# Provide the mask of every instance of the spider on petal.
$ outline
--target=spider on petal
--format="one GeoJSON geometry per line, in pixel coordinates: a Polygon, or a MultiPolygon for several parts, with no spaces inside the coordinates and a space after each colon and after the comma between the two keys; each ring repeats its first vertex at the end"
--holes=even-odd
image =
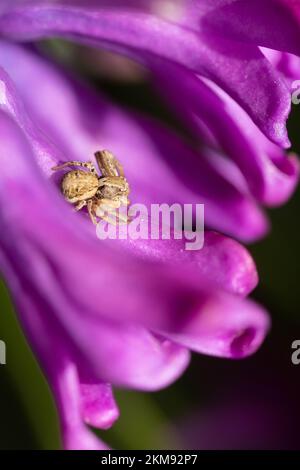
{"type": "Polygon", "coordinates": [[[88,212],[93,223],[97,225],[97,216],[109,223],[122,223],[127,224],[129,220],[128,216],[116,211],[122,206],[128,206],[130,203],[128,197],[130,190],[129,185],[124,175],[124,171],[122,166],[112,153],[106,150],[95,152],[95,158],[101,174],[99,175],[95,166],[92,162],[69,161],[52,168],[53,171],[61,170],[68,167],[76,166],[87,169],[89,171],[79,170],[72,170],[66,173],[61,182],[61,189],[64,196],[68,202],[74,204],[77,211],[87,206],[88,212]]]}

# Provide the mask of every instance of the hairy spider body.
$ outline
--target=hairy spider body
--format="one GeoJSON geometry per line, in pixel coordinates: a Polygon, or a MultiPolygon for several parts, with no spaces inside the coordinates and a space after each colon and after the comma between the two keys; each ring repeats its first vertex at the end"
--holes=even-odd
{"type": "Polygon", "coordinates": [[[91,198],[95,196],[98,190],[99,186],[99,179],[95,173],[88,172],[81,170],[75,170],[69,172],[65,174],[62,180],[61,185],[62,192],[67,201],[71,203],[75,203],[91,198]]]}
{"type": "Polygon", "coordinates": [[[61,190],[66,200],[72,204],[76,204],[75,209],[79,210],[86,206],[92,222],[96,225],[98,217],[110,223],[127,223],[129,219],[126,215],[116,212],[120,207],[129,205],[128,195],[130,191],[129,185],[124,175],[123,168],[111,152],[105,150],[95,153],[96,159],[101,175],[98,174],[95,166],[90,162],[70,161],[52,168],[55,171],[69,167],[76,166],[85,168],[89,171],[79,170],[72,170],[66,173],[63,178],[61,184],[61,190]]]}

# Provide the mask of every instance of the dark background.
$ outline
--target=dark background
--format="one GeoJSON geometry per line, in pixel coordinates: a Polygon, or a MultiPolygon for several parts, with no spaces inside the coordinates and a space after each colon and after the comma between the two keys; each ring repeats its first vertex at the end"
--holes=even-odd
{"type": "MultiPolygon", "coordinates": [[[[300,192],[298,191],[287,205],[268,212],[272,221],[272,231],[265,239],[249,247],[257,264],[261,282],[252,296],[269,309],[273,322],[272,330],[262,348],[253,357],[240,361],[234,361],[211,358],[195,354],[189,369],[179,381],[167,389],[158,393],[139,393],[119,390],[115,394],[121,410],[121,418],[113,429],[101,434],[106,442],[119,449],[173,448],[226,449],[300,449],[299,419],[300,367],[291,364],[291,344],[296,339],[300,339],[300,287],[299,283],[300,257],[299,233],[300,192]]],[[[52,449],[60,447],[56,411],[45,380],[21,333],[5,285],[0,283],[0,336],[7,344],[7,365],[0,367],[0,449],[52,449]]],[[[65,64],[72,67],[122,106],[140,109],[178,128],[178,123],[163,104],[155,92],[148,77],[127,62],[121,63],[105,55],[98,58],[97,68],[94,61],[89,61],[92,52],[83,48],[74,48],[70,45],[54,41],[40,46],[65,64]],[[105,66],[110,62],[109,75],[105,66]],[[121,66],[123,71],[121,78],[119,72],[121,66]]],[[[293,150],[300,153],[300,107],[294,106],[289,123],[290,136],[294,145],[293,150]]]]}

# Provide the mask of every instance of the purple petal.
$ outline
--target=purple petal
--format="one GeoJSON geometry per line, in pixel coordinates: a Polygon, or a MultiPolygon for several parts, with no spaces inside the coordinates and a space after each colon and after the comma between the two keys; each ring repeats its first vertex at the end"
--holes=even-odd
{"type": "Polygon", "coordinates": [[[59,367],[56,367],[56,371],[53,390],[58,402],[58,408],[59,414],[62,424],[63,446],[65,450],[104,450],[109,448],[85,426],[81,418],[80,407],[80,390],[78,387],[78,378],[76,372],[76,368],[71,364],[66,364],[61,374],[58,374],[59,367]]]}
{"type": "MultiPolygon", "coordinates": [[[[189,358],[188,352],[183,348],[173,345],[168,341],[156,339],[142,327],[127,326],[129,309],[136,307],[142,316],[147,296],[147,279],[143,279],[143,265],[132,267],[138,269],[127,286],[118,285],[119,281],[116,277],[110,279],[107,286],[103,283],[110,267],[113,272],[127,283],[124,269],[115,265],[113,253],[109,254],[110,260],[105,261],[107,251],[104,244],[96,241],[91,244],[83,235],[76,236],[81,246],[73,246],[74,225],[72,219],[69,229],[65,232],[58,219],[55,221],[48,218],[52,211],[47,211],[46,224],[39,218],[45,216],[46,200],[51,200],[55,207],[55,193],[42,194],[40,190],[45,183],[42,179],[37,183],[38,170],[32,171],[33,160],[25,144],[20,141],[20,136],[10,121],[2,114],[1,119],[1,135],[3,142],[0,153],[13,163],[12,174],[9,170],[3,176],[1,197],[5,198],[6,192],[15,185],[9,174],[17,178],[19,190],[23,187],[22,199],[24,203],[2,212],[1,223],[8,229],[1,241],[2,254],[8,259],[5,272],[10,283],[16,284],[15,277],[31,292],[30,302],[23,291],[15,293],[18,299],[18,306],[23,312],[23,322],[30,325],[27,328],[34,346],[49,322],[57,330],[67,330],[70,336],[64,342],[71,342],[71,348],[75,348],[78,363],[83,362],[81,349],[90,357],[90,369],[96,368],[98,380],[114,381],[120,384],[149,389],[160,388],[167,385],[178,377],[187,366],[189,358]],[[72,290],[77,289],[71,278],[65,278],[65,273],[59,272],[60,266],[53,266],[60,258],[66,268],[72,258],[80,261],[79,275],[83,275],[81,282],[86,278],[88,285],[92,279],[98,298],[94,298],[92,310],[82,304],[82,298],[74,302],[65,290],[68,285],[72,290]],[[114,316],[106,310],[105,300],[106,296],[116,304],[112,308],[117,313],[128,296],[132,282],[136,285],[137,294],[124,304],[126,308],[120,325],[108,324],[103,318],[114,316]],[[41,231],[33,229],[32,220],[38,220],[41,231]],[[11,239],[16,239],[14,253],[9,248],[11,239]],[[54,253],[42,247],[45,242],[48,247],[53,244],[54,253]],[[69,256],[63,251],[68,245],[73,253],[69,256]],[[32,322],[34,310],[38,311],[36,321],[32,322]],[[18,232],[9,234],[8,226],[18,232]],[[65,238],[66,245],[56,245],[65,238]],[[38,213],[35,201],[41,203],[38,213]],[[19,222],[10,225],[15,216],[19,222]],[[17,162],[18,174],[13,168],[17,162]],[[112,291],[106,290],[109,284],[112,291]],[[92,260],[93,266],[87,267],[92,260]],[[104,314],[99,316],[101,308],[104,314]],[[95,308],[98,316],[94,317],[95,308]],[[31,305],[25,309],[26,303],[31,305]],[[88,256],[87,248],[91,250],[88,256]],[[75,250],[77,257],[73,256],[75,250]]],[[[61,221],[73,215],[61,201],[61,221]]],[[[41,353],[39,345],[39,355],[44,363],[48,361],[47,351],[41,353]]],[[[158,293],[157,302],[166,303],[158,293]]],[[[20,194],[15,193],[16,201],[20,194]]],[[[84,298],[90,294],[85,292],[84,298]]]]}
{"type": "Polygon", "coordinates": [[[82,414],[84,422],[89,425],[97,428],[106,429],[110,428],[119,417],[119,412],[114,400],[112,393],[111,388],[108,384],[96,383],[83,383],[80,387],[82,414]]]}
{"type": "MultiPolygon", "coordinates": [[[[286,147],[289,143],[286,132],[285,124],[290,108],[290,95],[285,83],[260,51],[256,45],[230,40],[230,28],[227,37],[220,36],[206,26],[207,10],[205,1],[203,10],[194,2],[182,4],[177,21],[163,19],[161,15],[149,14],[149,7],[145,11],[135,8],[126,2],[110,7],[106,3],[84,2],[85,8],[77,2],[36,2],[9,11],[0,18],[0,27],[2,34],[10,38],[21,40],[29,40],[44,37],[59,36],[109,48],[129,55],[148,64],[157,58],[176,62],[189,69],[210,79],[220,86],[238,102],[271,140],[286,147]],[[197,28],[186,27],[185,20],[196,11],[197,28]]],[[[157,6],[157,2],[152,1],[150,5],[157,6]]]]}
{"type": "Polygon", "coordinates": [[[202,23],[216,34],[228,37],[245,43],[249,43],[295,54],[300,55],[300,51],[299,4],[296,0],[266,0],[262,2],[259,0],[235,0],[231,2],[227,2],[223,0],[214,0],[215,8],[211,9],[202,19],[202,23]]]}
{"type": "MultiPolygon", "coordinates": [[[[245,240],[250,241],[263,235],[268,227],[265,217],[251,199],[223,177],[213,166],[211,153],[196,153],[183,144],[176,135],[152,122],[140,117],[126,115],[84,87],[80,87],[67,79],[45,61],[17,46],[1,43],[0,50],[3,64],[15,81],[33,120],[44,133],[35,136],[36,130],[29,128],[20,111],[16,119],[34,141],[34,148],[38,150],[38,159],[46,173],[50,174],[55,158],[59,161],[74,159],[79,160],[89,159],[98,148],[108,148],[115,153],[125,166],[128,179],[132,185],[131,201],[141,203],[204,203],[206,210],[205,216],[207,225],[245,240]],[[20,62],[24,65],[19,72],[14,65],[20,62]],[[51,136],[50,142],[45,140],[45,136],[51,136]],[[34,91],[37,86],[39,90],[38,95],[34,91]]],[[[15,100],[16,93],[12,90],[10,101],[15,100]]],[[[7,78],[2,80],[7,84],[7,78]]]]}
{"type": "MultiPolygon", "coordinates": [[[[185,239],[176,238],[176,230],[171,231],[172,239],[164,239],[164,229],[159,229],[159,240],[140,239],[136,240],[127,239],[119,240],[121,248],[144,260],[156,260],[162,263],[173,264],[175,269],[185,266],[192,266],[199,282],[211,283],[216,287],[237,295],[246,296],[255,288],[258,282],[258,274],[253,260],[248,251],[237,242],[229,238],[214,232],[205,232],[204,239],[204,244],[200,251],[190,251],[185,249],[185,239]]],[[[170,235],[168,226],[166,229],[166,235],[170,235]]],[[[147,225],[150,229],[150,219],[147,225]]]]}
{"type": "MultiPolygon", "coordinates": [[[[204,325],[208,316],[216,317],[215,309],[221,311],[225,324],[220,329],[216,329],[215,353],[229,355],[228,349],[232,351],[232,358],[238,355],[234,346],[243,330],[250,331],[253,336],[247,345],[243,344],[241,356],[252,353],[263,339],[268,329],[268,318],[261,308],[245,300],[245,304],[236,297],[216,292],[198,281],[191,266],[183,266],[175,272],[172,265],[168,266],[135,259],[124,251],[120,257],[119,249],[93,239],[85,228],[85,222],[74,215],[41,176],[26,145],[21,143],[19,134],[13,124],[3,115],[1,121],[1,155],[3,166],[0,197],[2,202],[2,249],[10,259],[15,271],[28,286],[35,302],[39,299],[40,309],[69,334],[71,343],[87,360],[99,380],[146,389],[154,389],[167,385],[179,376],[187,365],[189,356],[186,350],[165,340],[156,338],[145,330],[144,325],[158,332],[166,331],[181,343],[181,332],[186,336],[187,329],[191,334],[191,343],[197,335],[205,344],[204,325]],[[218,332],[222,333],[223,345],[220,349],[218,332]],[[12,251],[11,240],[17,240],[12,251]],[[14,200],[8,196],[14,192],[14,200]],[[40,222],[33,226],[32,220],[40,222]],[[237,318],[236,310],[241,312],[237,318]]],[[[210,348],[203,346],[213,354],[213,330],[208,330],[210,348]]]]}
{"type": "Polygon", "coordinates": [[[214,292],[214,296],[203,299],[203,304],[201,314],[195,317],[194,321],[186,322],[186,326],[184,321],[180,324],[179,331],[163,333],[172,340],[195,351],[206,354],[216,356],[236,359],[244,357],[254,353],[260,346],[266,332],[270,327],[270,322],[267,316],[262,314],[262,312],[252,301],[244,302],[226,294],[214,292]]]}
{"type": "Polygon", "coordinates": [[[262,47],[261,49],[264,54],[267,58],[278,71],[282,73],[290,88],[291,92],[295,92],[295,81],[298,85],[300,65],[300,57],[295,55],[265,48],[262,47]]]}
{"type": "MultiPolygon", "coordinates": [[[[168,339],[157,337],[145,329],[130,322],[125,326],[121,326],[116,322],[105,321],[93,318],[87,312],[88,318],[82,319],[77,315],[73,317],[74,325],[69,330],[73,337],[84,350],[86,361],[93,372],[97,376],[101,375],[104,380],[118,386],[150,391],[155,391],[167,387],[181,376],[189,364],[190,354],[186,348],[175,344],[168,339]]],[[[125,299],[123,303],[125,307],[123,313],[124,318],[128,313],[125,299]]],[[[123,302],[119,301],[119,310],[123,302]]],[[[143,315],[148,315],[146,310],[143,315]]]]}
{"type": "Polygon", "coordinates": [[[1,268],[7,279],[14,298],[14,302],[20,317],[21,324],[26,335],[45,372],[58,409],[62,438],[62,444],[65,449],[82,450],[96,450],[107,449],[106,445],[93,434],[84,424],[84,420],[87,416],[92,425],[103,427],[109,427],[118,416],[118,411],[112,399],[107,400],[110,396],[108,387],[100,386],[97,391],[103,395],[98,397],[97,406],[93,410],[89,408],[88,416],[85,409],[88,403],[86,391],[82,390],[78,375],[76,362],[69,339],[65,334],[55,319],[47,316],[45,306],[33,292],[28,296],[29,287],[25,279],[14,271],[12,260],[1,248],[0,254],[1,268]]]}
{"type": "Polygon", "coordinates": [[[204,126],[210,130],[210,136],[214,137],[212,144],[216,146],[234,161],[244,176],[243,186],[248,188],[256,199],[265,204],[272,206],[284,203],[288,200],[298,183],[299,171],[299,163],[295,156],[287,157],[281,149],[266,138],[254,124],[246,113],[227,95],[211,83],[202,80],[173,65],[161,69],[159,86],[165,90],[165,95],[177,110],[180,117],[191,123],[197,133],[204,126]],[[170,75],[177,75],[176,85],[169,81],[170,75]]]}

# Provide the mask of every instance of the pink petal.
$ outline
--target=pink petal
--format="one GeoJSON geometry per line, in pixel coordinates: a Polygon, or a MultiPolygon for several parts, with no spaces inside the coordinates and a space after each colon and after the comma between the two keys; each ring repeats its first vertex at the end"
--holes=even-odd
{"type": "MultiPolygon", "coordinates": [[[[229,23],[229,27],[221,29],[227,36],[217,34],[216,27],[210,28],[207,16],[216,14],[217,20],[222,13],[222,6],[227,4],[224,0],[211,3],[206,1],[202,5],[197,2],[182,3],[175,20],[166,18],[160,13],[151,15],[151,5],[155,13],[158,1],[151,1],[149,8],[136,8],[137,3],[122,2],[112,7],[105,3],[88,1],[83,3],[62,1],[46,2],[37,1],[7,10],[0,19],[1,33],[11,39],[26,40],[57,36],[104,47],[126,54],[147,64],[157,58],[178,63],[191,71],[209,78],[222,88],[238,102],[271,140],[285,147],[289,145],[285,125],[290,108],[290,97],[286,84],[260,51],[256,44],[243,42],[244,35],[236,34],[241,41],[236,41],[235,22],[229,23]],[[186,28],[186,21],[194,15],[194,22],[186,28]],[[213,6],[220,7],[215,12],[213,6]]],[[[256,25],[257,9],[250,9],[252,24],[256,25]]],[[[231,2],[229,7],[238,8],[240,2],[231,2]]],[[[268,47],[276,49],[276,38],[268,47]]],[[[263,19],[269,11],[264,7],[263,19]]],[[[244,26],[238,15],[238,24],[244,26]]],[[[239,11],[234,10],[234,20],[239,11]]]]}

